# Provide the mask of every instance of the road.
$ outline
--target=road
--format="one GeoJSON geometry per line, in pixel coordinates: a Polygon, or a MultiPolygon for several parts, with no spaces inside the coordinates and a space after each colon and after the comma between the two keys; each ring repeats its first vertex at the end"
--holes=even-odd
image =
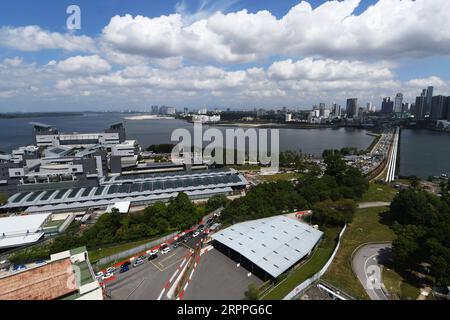
{"type": "Polygon", "coordinates": [[[389,202],[363,202],[358,204],[358,208],[361,209],[377,207],[386,207],[390,206],[391,203],[389,202]]]}
{"type": "Polygon", "coordinates": [[[167,299],[165,294],[168,292],[165,289],[168,280],[173,276],[182,260],[185,258],[191,248],[195,247],[196,243],[202,238],[200,236],[190,240],[186,243],[183,243],[180,247],[173,249],[166,255],[158,254],[158,258],[151,261],[145,260],[144,264],[136,267],[130,266],[130,270],[124,273],[120,273],[118,268],[115,273],[116,279],[107,283],[107,290],[112,300],[148,300],[167,299]]]}
{"type": "Polygon", "coordinates": [[[382,264],[388,257],[391,253],[392,244],[385,243],[383,244],[369,244],[362,247],[354,254],[352,261],[352,267],[354,272],[365,289],[367,293],[372,300],[389,300],[389,299],[381,288],[384,287],[382,280],[382,264]]]}

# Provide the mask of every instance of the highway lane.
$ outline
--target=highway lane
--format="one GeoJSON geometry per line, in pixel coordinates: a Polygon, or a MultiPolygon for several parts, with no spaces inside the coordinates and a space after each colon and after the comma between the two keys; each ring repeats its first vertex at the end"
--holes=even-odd
{"type": "Polygon", "coordinates": [[[391,253],[392,244],[387,243],[382,244],[368,244],[358,249],[355,253],[352,260],[352,266],[353,270],[369,296],[373,300],[389,300],[383,290],[382,275],[383,261],[386,261],[391,253]]]}

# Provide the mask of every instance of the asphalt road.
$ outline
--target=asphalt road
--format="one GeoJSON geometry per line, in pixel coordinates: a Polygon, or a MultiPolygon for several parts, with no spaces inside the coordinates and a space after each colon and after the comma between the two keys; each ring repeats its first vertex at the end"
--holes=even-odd
{"type": "Polygon", "coordinates": [[[369,208],[378,207],[386,207],[390,206],[391,203],[389,202],[361,202],[363,203],[359,203],[358,206],[359,209],[369,208]]]}
{"type": "Polygon", "coordinates": [[[369,296],[373,300],[389,300],[388,298],[382,289],[383,285],[382,280],[382,263],[388,258],[391,253],[392,244],[368,244],[358,249],[358,251],[354,254],[352,262],[352,268],[369,296]]]}
{"type": "Polygon", "coordinates": [[[242,267],[237,267],[237,263],[215,249],[214,248],[201,256],[197,269],[194,273],[191,281],[182,300],[239,300],[243,299],[245,291],[247,291],[250,282],[260,286],[263,282],[254,275],[248,276],[249,271],[242,267]]]}
{"type": "Polygon", "coordinates": [[[188,252],[190,247],[191,249],[202,237],[197,237],[177,248],[172,250],[165,255],[158,253],[158,258],[151,261],[145,260],[144,264],[134,267],[130,265],[130,270],[124,273],[120,273],[118,268],[115,273],[116,279],[107,283],[107,291],[110,295],[112,300],[149,300],[166,299],[165,294],[161,297],[161,293],[167,282],[177,269],[179,265],[188,252]]]}

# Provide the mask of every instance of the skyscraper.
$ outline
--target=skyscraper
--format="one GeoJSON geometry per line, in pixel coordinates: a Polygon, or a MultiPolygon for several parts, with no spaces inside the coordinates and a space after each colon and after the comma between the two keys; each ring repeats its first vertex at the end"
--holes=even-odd
{"type": "Polygon", "coordinates": [[[398,92],[395,98],[394,105],[394,112],[397,113],[401,113],[402,111],[403,98],[403,94],[398,92]]]}
{"type": "Polygon", "coordinates": [[[431,106],[433,94],[434,89],[433,86],[429,86],[426,91],[426,98],[427,112],[430,112],[431,108],[431,106]]]}
{"type": "Polygon", "coordinates": [[[415,111],[414,116],[415,114],[415,119],[420,120],[424,119],[425,111],[426,96],[422,94],[421,96],[417,97],[416,98],[415,107],[415,111]]]}
{"type": "Polygon", "coordinates": [[[444,119],[445,108],[447,100],[447,97],[441,96],[443,95],[440,95],[432,97],[431,104],[430,118],[433,120],[440,120],[444,119]]]}
{"type": "Polygon", "coordinates": [[[341,113],[341,106],[338,104],[334,103],[332,109],[332,113],[334,117],[340,117],[341,113]]]}
{"type": "Polygon", "coordinates": [[[386,114],[390,114],[392,113],[394,108],[394,104],[390,97],[385,97],[383,100],[381,109],[381,113],[386,114]]]}
{"type": "Polygon", "coordinates": [[[357,98],[349,98],[348,100],[347,98],[346,111],[347,118],[357,118],[358,116],[358,107],[357,98]]]}

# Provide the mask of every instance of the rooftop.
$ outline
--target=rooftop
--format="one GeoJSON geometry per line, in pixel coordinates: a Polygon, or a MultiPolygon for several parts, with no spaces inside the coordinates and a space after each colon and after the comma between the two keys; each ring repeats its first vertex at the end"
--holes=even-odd
{"type": "Polygon", "coordinates": [[[0,218],[0,248],[5,248],[24,245],[38,241],[43,235],[42,226],[48,219],[51,213],[44,213],[46,214],[41,214],[0,218]]]}
{"type": "Polygon", "coordinates": [[[92,187],[50,190],[45,190],[19,193],[12,196],[4,207],[5,208],[40,206],[45,206],[50,205],[55,206],[63,205],[67,207],[72,204],[79,207],[88,202],[93,206],[98,205],[107,205],[122,201],[146,201],[147,198],[170,197],[179,192],[185,192],[188,194],[197,194],[206,193],[210,190],[221,189],[226,192],[232,187],[241,186],[245,186],[247,183],[244,177],[235,171],[216,171],[183,172],[164,174],[133,175],[116,177],[110,177],[102,181],[100,187],[92,187]]]}
{"type": "Polygon", "coordinates": [[[239,223],[220,231],[212,236],[213,239],[236,251],[275,278],[290,268],[303,258],[308,255],[322,237],[322,232],[310,226],[295,219],[281,215],[272,217],[239,223]]]}
{"type": "Polygon", "coordinates": [[[0,300],[51,300],[60,298],[76,291],[77,289],[70,286],[73,276],[73,270],[70,258],[59,260],[31,269],[0,279],[0,300]]]}

